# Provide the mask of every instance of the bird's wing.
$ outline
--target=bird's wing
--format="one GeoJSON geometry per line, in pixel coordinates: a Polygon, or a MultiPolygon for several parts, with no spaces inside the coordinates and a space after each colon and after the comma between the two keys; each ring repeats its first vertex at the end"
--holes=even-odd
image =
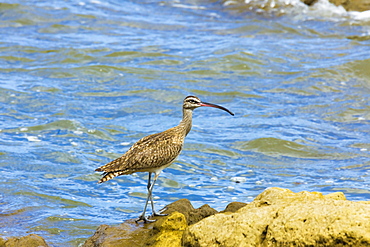
{"type": "Polygon", "coordinates": [[[139,171],[146,171],[144,170],[160,167],[169,164],[174,161],[181,151],[182,147],[183,140],[181,140],[173,134],[171,129],[164,132],[159,133],[147,136],[141,139],[132,146],[124,155],[117,159],[95,170],[98,171],[109,172],[122,171],[126,174],[128,174],[139,171]]]}

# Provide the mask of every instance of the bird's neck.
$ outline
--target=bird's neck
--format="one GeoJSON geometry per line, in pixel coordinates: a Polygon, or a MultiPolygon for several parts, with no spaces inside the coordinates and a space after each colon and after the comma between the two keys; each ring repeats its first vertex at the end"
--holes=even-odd
{"type": "Polygon", "coordinates": [[[192,116],[193,110],[189,109],[183,109],[183,118],[179,125],[179,127],[182,127],[184,131],[185,136],[190,132],[192,125],[192,116]]]}

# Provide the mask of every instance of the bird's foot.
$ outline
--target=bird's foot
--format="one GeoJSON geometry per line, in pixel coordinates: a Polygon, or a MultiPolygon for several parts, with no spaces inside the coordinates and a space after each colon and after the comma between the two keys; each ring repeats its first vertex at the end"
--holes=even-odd
{"type": "Polygon", "coordinates": [[[147,216],[146,218],[144,215],[142,215],[136,219],[135,222],[138,223],[139,221],[143,221],[145,223],[152,223],[156,221],[157,220],[149,220],[147,216]]]}
{"type": "MultiPolygon", "coordinates": [[[[155,219],[151,220],[147,217],[144,216],[146,215],[140,215],[135,221],[137,224],[139,221],[143,221],[145,223],[152,223],[156,221],[155,219]]],[[[166,216],[169,214],[164,214],[162,213],[168,209],[166,208],[162,208],[164,209],[159,210],[159,212],[153,211],[152,215],[149,217],[161,216],[166,216]]]]}
{"type": "Polygon", "coordinates": [[[162,208],[164,209],[159,210],[159,212],[153,211],[152,216],[166,216],[169,214],[162,214],[163,212],[167,210],[167,208],[162,208]]]}
{"type": "Polygon", "coordinates": [[[155,212],[153,212],[152,216],[168,216],[168,214],[163,214],[155,212]]]}

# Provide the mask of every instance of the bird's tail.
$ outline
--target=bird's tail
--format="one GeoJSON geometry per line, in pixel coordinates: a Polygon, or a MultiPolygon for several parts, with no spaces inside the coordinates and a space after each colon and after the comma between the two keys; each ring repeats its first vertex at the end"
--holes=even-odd
{"type": "MultiPolygon", "coordinates": [[[[114,178],[114,177],[118,177],[117,176],[125,174],[123,171],[115,171],[113,172],[105,172],[102,174],[103,176],[98,182],[98,183],[102,183],[114,178]]],[[[99,168],[94,171],[102,171],[99,168]]]]}

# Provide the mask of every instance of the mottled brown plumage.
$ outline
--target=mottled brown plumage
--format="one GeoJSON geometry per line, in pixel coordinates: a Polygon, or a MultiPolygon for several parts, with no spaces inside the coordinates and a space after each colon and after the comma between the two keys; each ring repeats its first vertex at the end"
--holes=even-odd
{"type": "Polygon", "coordinates": [[[98,171],[104,171],[104,176],[100,179],[99,184],[120,175],[126,175],[138,172],[154,172],[159,169],[163,169],[174,161],[181,152],[186,133],[184,130],[183,126],[179,125],[163,132],[150,135],[141,139],[137,142],[121,157],[95,170],[98,171]]]}
{"type": "Polygon", "coordinates": [[[148,195],[144,211],[137,221],[142,220],[145,222],[153,222],[145,217],[145,213],[148,201],[151,200],[153,215],[162,215],[155,212],[152,197],[152,190],[156,180],[162,170],[170,165],[178,156],[182,149],[185,137],[191,129],[192,125],[192,113],[194,109],[202,106],[215,107],[226,111],[232,115],[235,115],[227,109],[223,107],[209,103],[201,102],[200,99],[194,96],[189,96],[184,99],[183,106],[183,119],[178,125],[163,132],[147,136],[141,139],[137,142],[121,157],[107,164],[96,169],[95,171],[103,172],[103,176],[100,180],[99,183],[105,182],[117,176],[131,174],[137,172],[149,172],[148,187],[148,195]],[[151,182],[151,177],[152,173],[156,173],[152,184],[151,182]]]}

